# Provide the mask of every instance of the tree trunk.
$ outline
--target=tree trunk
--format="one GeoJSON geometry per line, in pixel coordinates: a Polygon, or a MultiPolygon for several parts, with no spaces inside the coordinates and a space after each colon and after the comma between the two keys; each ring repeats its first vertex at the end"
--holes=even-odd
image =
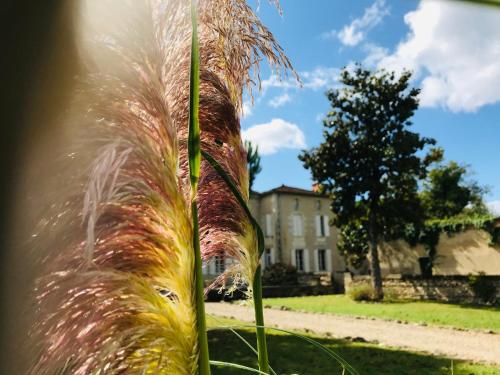
{"type": "Polygon", "coordinates": [[[371,280],[374,292],[374,299],[378,301],[383,299],[383,295],[382,280],[379,259],[377,242],[378,244],[378,233],[377,229],[375,212],[372,210],[370,210],[369,226],[368,230],[369,234],[370,246],[370,262],[371,280]]]}

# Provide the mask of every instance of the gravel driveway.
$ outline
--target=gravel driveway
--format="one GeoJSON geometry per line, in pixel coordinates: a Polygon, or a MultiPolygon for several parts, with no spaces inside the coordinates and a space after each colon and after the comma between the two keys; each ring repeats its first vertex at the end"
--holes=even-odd
{"type": "MultiPolygon", "coordinates": [[[[358,337],[370,342],[377,342],[384,345],[459,359],[500,365],[500,335],[471,331],[461,331],[452,329],[401,323],[381,320],[361,319],[343,316],[287,311],[272,309],[265,309],[265,315],[266,325],[293,330],[309,330],[320,335],[330,335],[335,338],[358,337]]],[[[206,309],[207,313],[215,316],[228,317],[247,322],[253,322],[253,308],[226,303],[206,303],[206,309]]]]}

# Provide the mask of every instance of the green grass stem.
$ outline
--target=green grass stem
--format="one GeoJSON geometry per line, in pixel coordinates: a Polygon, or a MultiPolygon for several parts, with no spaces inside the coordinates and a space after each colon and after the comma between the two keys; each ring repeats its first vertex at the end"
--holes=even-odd
{"type": "MultiPolygon", "coordinates": [[[[252,288],[254,307],[256,326],[257,345],[259,369],[269,375],[270,371],[266,339],[266,335],[264,325],[264,319],[262,297],[261,265],[259,265],[255,273],[252,288]]],[[[249,218],[256,233],[257,237],[257,248],[259,259],[264,250],[264,238],[262,230],[255,219],[252,215],[247,205],[240,192],[230,177],[213,157],[202,149],[201,153],[203,156],[218,173],[225,182],[232,192],[249,218]]]]}
{"type": "Polygon", "coordinates": [[[189,120],[188,147],[189,166],[191,189],[191,207],[193,230],[193,247],[194,253],[195,293],[196,311],[198,342],[198,370],[200,375],[210,375],[211,371],[210,368],[204,299],[204,286],[200,245],[197,203],[197,193],[201,159],[200,150],[199,102],[199,89],[200,85],[199,70],[199,49],[197,29],[197,4],[196,0],[191,0],[192,39],[191,48],[190,87],[189,120]]]}

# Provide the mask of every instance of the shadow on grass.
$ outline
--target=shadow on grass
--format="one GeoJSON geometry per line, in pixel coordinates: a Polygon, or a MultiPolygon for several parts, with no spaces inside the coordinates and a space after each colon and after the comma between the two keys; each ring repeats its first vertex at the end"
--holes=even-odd
{"type": "Polygon", "coordinates": [[[480,309],[486,311],[500,312],[500,304],[490,305],[485,305],[469,303],[463,303],[461,304],[457,303],[453,303],[453,305],[457,306],[464,309],[480,309]]]}
{"type": "MultiPolygon", "coordinates": [[[[446,358],[428,356],[420,354],[391,349],[385,349],[372,344],[356,343],[340,340],[318,338],[317,341],[335,351],[361,374],[372,375],[432,375],[451,374],[451,360],[446,358]]],[[[270,356],[270,364],[279,375],[292,374],[311,375],[342,374],[342,368],[329,357],[316,348],[295,337],[278,334],[268,334],[268,344],[270,356]]],[[[237,363],[256,368],[256,356],[231,332],[224,330],[214,330],[209,332],[210,359],[237,363]]],[[[492,375],[500,373],[500,368],[468,364],[461,362],[455,362],[455,375],[461,374],[472,375],[492,375]]],[[[242,370],[238,370],[223,368],[214,368],[213,375],[226,375],[243,374],[242,370]]],[[[244,330],[238,332],[255,346],[254,334],[244,330]]]]}
{"type": "Polygon", "coordinates": [[[485,304],[475,303],[467,302],[469,303],[464,303],[453,301],[448,302],[429,299],[425,300],[407,299],[388,298],[381,301],[373,301],[355,302],[358,303],[362,303],[376,305],[401,305],[419,303],[425,304],[426,303],[430,303],[438,305],[451,306],[455,306],[460,308],[471,309],[476,309],[488,311],[500,311],[500,304],[489,305],[485,304]]]}

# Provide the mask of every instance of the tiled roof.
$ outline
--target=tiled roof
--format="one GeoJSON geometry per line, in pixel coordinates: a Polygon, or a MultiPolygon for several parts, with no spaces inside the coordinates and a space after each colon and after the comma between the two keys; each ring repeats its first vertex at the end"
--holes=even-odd
{"type": "Polygon", "coordinates": [[[320,194],[311,190],[309,190],[283,185],[280,186],[272,189],[258,194],[262,196],[276,193],[277,194],[286,194],[303,195],[319,197],[326,197],[326,195],[324,194],[320,194]]]}

